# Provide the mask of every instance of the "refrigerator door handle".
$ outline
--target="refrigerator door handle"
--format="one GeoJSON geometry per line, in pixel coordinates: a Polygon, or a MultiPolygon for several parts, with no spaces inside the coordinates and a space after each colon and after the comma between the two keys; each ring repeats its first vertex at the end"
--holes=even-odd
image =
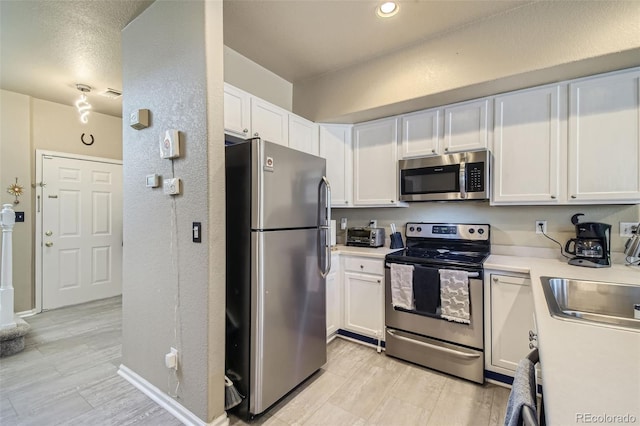
{"type": "Polygon", "coordinates": [[[318,259],[318,268],[320,273],[323,278],[326,278],[331,269],[331,258],[329,237],[331,218],[331,190],[329,182],[327,178],[323,175],[318,187],[318,239],[317,243],[318,259]],[[325,211],[322,213],[322,200],[323,186],[326,188],[324,200],[325,204],[325,211]],[[323,265],[320,265],[321,255],[322,250],[327,258],[323,265]]]}

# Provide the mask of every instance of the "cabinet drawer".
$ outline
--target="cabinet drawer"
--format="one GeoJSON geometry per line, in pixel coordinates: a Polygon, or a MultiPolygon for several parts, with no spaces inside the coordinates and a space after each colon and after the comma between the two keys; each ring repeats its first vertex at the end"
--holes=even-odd
{"type": "Polygon", "coordinates": [[[365,273],[383,275],[384,273],[384,261],[380,259],[375,259],[355,257],[346,257],[344,260],[344,266],[346,271],[358,272],[365,273]]]}

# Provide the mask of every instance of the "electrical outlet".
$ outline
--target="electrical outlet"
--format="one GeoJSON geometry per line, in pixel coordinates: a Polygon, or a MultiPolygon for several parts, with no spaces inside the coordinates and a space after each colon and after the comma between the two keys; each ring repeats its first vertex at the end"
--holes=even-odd
{"type": "Polygon", "coordinates": [[[545,220],[536,220],[535,224],[536,234],[546,234],[547,232],[547,221],[545,220]]]}
{"type": "Polygon", "coordinates": [[[177,370],[178,368],[178,352],[176,348],[171,347],[170,352],[165,355],[165,365],[167,368],[177,370]]]}
{"type": "Polygon", "coordinates": [[[633,223],[629,222],[619,222],[619,233],[621,237],[629,237],[633,235],[633,232],[637,230],[638,223],[634,222],[633,223]]]}

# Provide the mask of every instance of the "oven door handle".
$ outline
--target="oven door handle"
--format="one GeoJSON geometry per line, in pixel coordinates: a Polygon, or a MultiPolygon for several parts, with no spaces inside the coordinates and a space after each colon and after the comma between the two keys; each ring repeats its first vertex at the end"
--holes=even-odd
{"type": "MultiPolygon", "coordinates": [[[[474,278],[479,277],[480,274],[477,272],[468,272],[468,277],[470,278],[474,278]]],[[[385,263],[385,266],[388,268],[392,267],[390,265],[392,264],[388,263],[385,263]]]]}
{"type": "Polygon", "coordinates": [[[422,346],[442,352],[444,352],[462,358],[470,359],[479,358],[481,354],[471,354],[439,346],[408,338],[401,336],[397,334],[392,330],[387,330],[387,333],[393,337],[398,339],[404,341],[422,346]]]}

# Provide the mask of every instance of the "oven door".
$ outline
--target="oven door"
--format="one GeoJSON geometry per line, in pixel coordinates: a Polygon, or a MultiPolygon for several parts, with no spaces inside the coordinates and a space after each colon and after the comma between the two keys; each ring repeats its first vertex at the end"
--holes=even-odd
{"type": "MultiPolygon", "coordinates": [[[[470,307],[470,324],[464,324],[448,321],[424,312],[403,310],[394,308],[392,304],[390,270],[387,264],[385,271],[385,312],[386,326],[461,345],[483,350],[484,346],[483,338],[484,334],[483,321],[484,316],[483,307],[483,285],[481,276],[469,279],[470,307]]],[[[433,286],[439,288],[439,279],[433,278],[433,282],[421,283],[422,286],[433,286]]],[[[430,301],[422,301],[418,299],[415,306],[428,305],[430,301]]],[[[414,297],[420,297],[419,293],[414,291],[414,297]]],[[[431,267],[437,272],[440,267],[431,267]]],[[[424,267],[422,264],[415,267],[424,267]]]]}

